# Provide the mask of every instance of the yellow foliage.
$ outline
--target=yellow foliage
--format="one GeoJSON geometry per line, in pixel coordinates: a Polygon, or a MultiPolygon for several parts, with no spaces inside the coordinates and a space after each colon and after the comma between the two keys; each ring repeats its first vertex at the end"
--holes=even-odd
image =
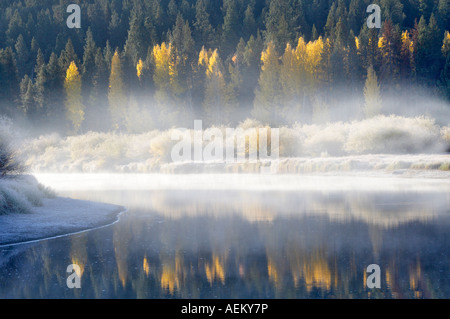
{"type": "Polygon", "coordinates": [[[211,49],[207,50],[203,47],[199,54],[199,56],[198,65],[207,66],[209,62],[209,59],[212,54],[212,53],[211,49]]]}
{"type": "Polygon", "coordinates": [[[441,50],[444,57],[448,57],[447,56],[450,51],[450,32],[448,31],[446,31],[444,37],[443,45],[441,50]]]}
{"type": "Polygon", "coordinates": [[[141,79],[142,74],[143,70],[143,62],[140,58],[136,67],[137,73],[138,78],[141,79]]]}
{"type": "Polygon", "coordinates": [[[66,73],[66,83],[71,82],[75,80],[79,77],[79,72],[77,67],[74,61],[72,61],[69,66],[66,73]]]}
{"type": "Polygon", "coordinates": [[[74,61],[72,61],[67,69],[66,74],[64,85],[66,93],[66,100],[65,104],[67,113],[67,116],[73,127],[74,133],[78,132],[84,119],[84,106],[82,102],[81,89],[81,77],[79,73],[78,69],[74,61]]]}
{"type": "Polygon", "coordinates": [[[308,42],[307,47],[307,61],[306,68],[311,76],[313,77],[311,78],[317,78],[318,71],[322,60],[322,53],[324,48],[324,44],[322,38],[320,37],[316,41],[310,42],[308,42]]]}

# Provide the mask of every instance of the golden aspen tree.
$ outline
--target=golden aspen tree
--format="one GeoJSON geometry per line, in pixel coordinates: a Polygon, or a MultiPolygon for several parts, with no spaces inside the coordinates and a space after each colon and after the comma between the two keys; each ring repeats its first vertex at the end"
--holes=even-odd
{"type": "Polygon", "coordinates": [[[377,75],[372,66],[367,69],[367,78],[365,83],[364,92],[365,102],[363,110],[366,118],[370,118],[379,114],[382,108],[382,102],[380,92],[380,87],[378,83],[377,75]]]}
{"type": "Polygon", "coordinates": [[[306,69],[309,75],[310,79],[310,87],[312,93],[316,90],[320,80],[320,66],[322,62],[322,55],[324,48],[324,43],[322,37],[320,37],[314,41],[308,42],[307,47],[307,58],[306,69]]]}
{"type": "Polygon", "coordinates": [[[443,43],[441,50],[444,57],[446,58],[450,51],[450,33],[449,31],[445,31],[445,33],[443,43]]]}
{"type": "Polygon", "coordinates": [[[72,128],[74,133],[78,133],[79,131],[85,115],[84,111],[85,107],[82,102],[81,87],[81,77],[79,73],[78,69],[74,61],[72,61],[69,66],[67,70],[64,84],[66,95],[65,107],[68,120],[71,122],[72,128]]]}
{"type": "Polygon", "coordinates": [[[136,66],[137,76],[140,81],[143,73],[144,65],[142,59],[139,59],[139,60],[136,66]]]}
{"type": "Polygon", "coordinates": [[[123,73],[119,54],[116,50],[112,59],[111,65],[111,69],[109,81],[109,88],[108,97],[109,107],[113,128],[117,130],[122,128],[126,117],[127,101],[123,80],[123,73]]]}
{"type": "Polygon", "coordinates": [[[164,41],[161,45],[155,45],[152,52],[154,67],[153,79],[156,87],[155,97],[159,110],[161,123],[164,123],[168,125],[174,125],[177,117],[183,110],[183,103],[179,97],[182,92],[181,86],[179,82],[179,66],[180,62],[175,48],[169,42],[168,46],[164,41]]]}

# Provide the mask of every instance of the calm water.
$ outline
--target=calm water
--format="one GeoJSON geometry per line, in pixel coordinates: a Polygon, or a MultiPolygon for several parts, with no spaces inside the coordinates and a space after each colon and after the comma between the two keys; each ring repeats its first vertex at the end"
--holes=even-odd
{"type": "Polygon", "coordinates": [[[23,245],[0,248],[0,298],[7,298],[450,298],[450,198],[448,190],[406,191],[342,191],[292,190],[287,191],[175,190],[132,190],[78,191],[66,191],[61,195],[120,204],[128,207],[129,211],[122,215],[119,222],[108,227],[70,236],[23,245]],[[375,263],[381,266],[381,289],[367,289],[365,283],[367,266],[375,263]],[[74,262],[81,267],[81,289],[69,289],[66,285],[66,267],[74,262]]]}

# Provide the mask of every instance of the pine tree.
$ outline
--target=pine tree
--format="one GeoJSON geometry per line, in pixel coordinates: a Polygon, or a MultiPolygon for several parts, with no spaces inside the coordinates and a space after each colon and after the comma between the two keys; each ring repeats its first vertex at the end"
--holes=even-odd
{"type": "Polygon", "coordinates": [[[254,15],[254,8],[255,4],[252,0],[248,5],[246,11],[245,9],[243,24],[243,28],[244,40],[248,40],[249,39],[251,35],[255,34],[257,29],[257,24],[254,15]]]}
{"type": "Polygon", "coordinates": [[[20,84],[20,97],[21,103],[20,107],[21,107],[23,113],[31,116],[36,115],[32,113],[36,112],[35,108],[34,93],[34,88],[32,80],[27,76],[29,75],[25,75],[20,84]]]}
{"type": "Polygon", "coordinates": [[[110,129],[110,120],[108,106],[108,92],[109,82],[108,84],[109,69],[103,56],[101,49],[97,47],[97,51],[95,57],[95,64],[92,72],[91,86],[89,96],[86,103],[85,116],[85,120],[82,127],[87,130],[98,131],[105,131],[110,129]]]}
{"type": "MultiPolygon", "coordinates": [[[[146,50],[149,44],[144,36],[145,35],[144,30],[142,14],[138,13],[137,10],[133,10],[130,19],[128,34],[124,49],[124,53],[127,65],[130,70],[134,69],[134,67],[140,59],[145,57],[146,50]]],[[[130,73],[135,73],[130,71],[130,73]]]]}
{"type": "Polygon", "coordinates": [[[422,82],[430,84],[434,84],[439,76],[442,63],[440,50],[442,45],[442,36],[433,13],[431,15],[429,23],[427,26],[424,16],[422,16],[417,27],[418,29],[417,44],[416,62],[417,75],[422,82]]]}
{"type": "Polygon", "coordinates": [[[227,102],[227,98],[226,83],[224,78],[222,62],[218,54],[218,50],[216,48],[209,56],[205,62],[204,58],[199,60],[206,63],[206,79],[207,77],[205,92],[205,97],[203,105],[210,124],[214,124],[227,123],[230,113],[231,113],[230,106],[227,102]]]}
{"type": "Polygon", "coordinates": [[[111,66],[109,81],[109,87],[108,96],[109,108],[111,119],[112,128],[115,130],[119,130],[124,127],[125,115],[125,111],[127,107],[127,101],[125,93],[125,87],[123,81],[123,75],[122,66],[118,51],[116,50],[112,59],[111,66]]]}
{"type": "Polygon", "coordinates": [[[225,57],[232,53],[237,44],[239,40],[238,30],[241,30],[242,26],[240,22],[239,15],[237,8],[236,0],[224,0],[224,10],[225,12],[223,26],[222,24],[221,45],[220,47],[225,57]]]}
{"type": "Polygon", "coordinates": [[[279,58],[275,48],[275,44],[273,42],[269,42],[266,48],[261,55],[261,61],[262,63],[260,76],[258,82],[258,87],[255,92],[255,99],[252,114],[256,119],[268,124],[272,124],[276,125],[280,123],[280,115],[281,107],[280,103],[281,97],[280,98],[281,91],[280,80],[280,67],[279,58]]]}
{"type": "Polygon", "coordinates": [[[30,58],[30,53],[28,48],[27,47],[23,37],[22,34],[20,34],[14,46],[16,54],[16,59],[19,77],[22,78],[28,71],[29,73],[30,64],[29,66],[30,58]]]}
{"type": "Polygon", "coordinates": [[[439,86],[442,93],[447,99],[449,102],[450,100],[450,54],[448,54],[446,60],[446,62],[440,76],[439,82],[439,86]]]}
{"type": "Polygon", "coordinates": [[[414,76],[415,72],[414,46],[409,32],[405,30],[402,34],[402,42],[400,54],[400,75],[401,79],[408,81],[414,76]]]}
{"type": "Polygon", "coordinates": [[[67,42],[64,50],[62,50],[59,59],[59,67],[63,70],[67,70],[69,67],[72,61],[74,61],[78,66],[79,64],[79,60],[77,55],[75,52],[73,44],[71,39],[69,38],[67,42]]]}
{"type": "Polygon", "coordinates": [[[17,111],[16,107],[19,100],[20,88],[18,73],[13,51],[9,46],[5,49],[0,49],[0,102],[3,106],[4,114],[11,116],[15,115],[17,111]]]}
{"type": "Polygon", "coordinates": [[[380,92],[380,85],[379,87],[377,76],[371,65],[367,70],[367,78],[365,83],[364,92],[365,102],[363,111],[366,118],[370,118],[379,114],[382,108],[382,102],[380,92]]]}
{"type": "Polygon", "coordinates": [[[62,71],[56,54],[52,53],[47,64],[43,67],[41,69],[36,80],[37,92],[37,98],[41,111],[45,116],[46,125],[47,124],[61,130],[65,129],[64,95],[63,76],[64,71],[62,71]]]}
{"type": "Polygon", "coordinates": [[[70,122],[72,127],[72,132],[76,134],[80,131],[81,125],[84,119],[85,112],[84,111],[85,108],[83,104],[81,90],[81,77],[79,73],[78,69],[74,61],[72,61],[67,70],[64,85],[66,96],[65,105],[67,118],[70,122]]]}
{"type": "Polygon", "coordinates": [[[381,60],[380,73],[380,80],[384,83],[389,87],[392,87],[392,84],[398,81],[400,72],[400,58],[402,43],[401,35],[399,29],[393,26],[391,20],[386,20],[383,26],[382,36],[380,37],[378,46],[380,51],[381,60]]]}
{"type": "Polygon", "coordinates": [[[210,23],[210,16],[207,10],[206,4],[205,0],[197,0],[196,5],[196,15],[194,25],[195,42],[197,45],[197,49],[201,48],[202,45],[211,48],[216,44],[214,39],[215,33],[214,29],[210,23]]]}

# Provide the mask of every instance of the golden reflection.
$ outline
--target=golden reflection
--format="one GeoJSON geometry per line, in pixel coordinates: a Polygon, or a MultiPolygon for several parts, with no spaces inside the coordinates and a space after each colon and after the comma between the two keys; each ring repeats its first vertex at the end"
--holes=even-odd
{"type": "Polygon", "coordinates": [[[124,222],[124,227],[116,228],[114,230],[113,236],[114,252],[117,268],[119,280],[122,286],[125,287],[128,279],[128,275],[129,271],[128,266],[128,262],[129,248],[131,240],[131,236],[135,233],[131,229],[131,225],[129,221],[124,222]]]}
{"type": "Polygon", "coordinates": [[[71,250],[70,255],[72,264],[75,264],[79,266],[79,269],[75,268],[74,269],[78,277],[81,278],[84,272],[87,261],[87,238],[85,233],[83,233],[78,236],[74,236],[71,241],[71,250]]]}
{"type": "Polygon", "coordinates": [[[212,263],[205,263],[205,271],[207,279],[211,286],[216,279],[220,280],[222,284],[225,284],[225,269],[224,265],[225,261],[225,257],[220,258],[219,256],[213,254],[212,261],[212,263]]]}
{"type": "Polygon", "coordinates": [[[410,267],[409,272],[409,285],[410,289],[414,292],[414,298],[419,299],[417,298],[422,298],[422,293],[420,290],[420,284],[422,280],[422,273],[420,261],[418,258],[417,261],[416,265],[410,267]]]}
{"type": "Polygon", "coordinates": [[[273,258],[268,257],[267,265],[267,269],[269,280],[270,280],[276,284],[274,285],[277,285],[279,281],[279,276],[276,264],[272,259],[273,258]]]}
{"type": "Polygon", "coordinates": [[[386,270],[386,275],[385,273],[386,279],[386,284],[388,289],[392,289],[392,277],[391,272],[388,267],[386,270]]]}
{"type": "Polygon", "coordinates": [[[146,255],[143,260],[143,268],[144,272],[148,277],[150,270],[150,268],[146,255]]]}
{"type": "Polygon", "coordinates": [[[180,289],[180,284],[183,278],[183,274],[185,269],[187,269],[187,265],[185,265],[184,261],[181,254],[178,251],[175,255],[174,260],[169,257],[165,256],[162,259],[162,271],[160,281],[161,288],[164,290],[168,290],[170,294],[174,294],[175,290],[180,289]]]}
{"type": "Polygon", "coordinates": [[[303,271],[303,277],[305,281],[306,287],[309,293],[312,289],[314,287],[327,290],[331,289],[332,278],[331,271],[327,262],[323,255],[322,256],[320,252],[316,252],[309,258],[308,263],[304,263],[302,271],[303,271]]]}

